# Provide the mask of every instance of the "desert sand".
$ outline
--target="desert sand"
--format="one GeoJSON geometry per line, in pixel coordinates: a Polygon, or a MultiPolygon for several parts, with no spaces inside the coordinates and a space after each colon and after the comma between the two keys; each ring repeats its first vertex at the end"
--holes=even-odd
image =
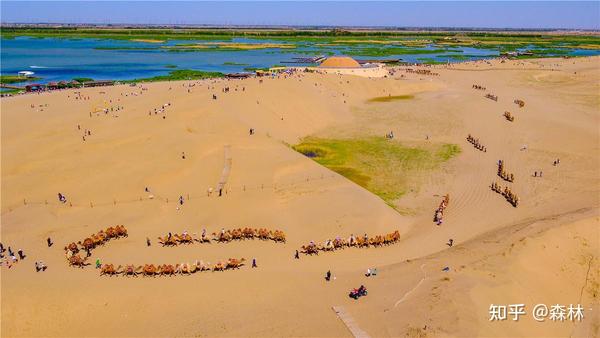
{"type": "Polygon", "coordinates": [[[1,265],[1,335],[8,337],[59,336],[347,336],[353,335],[331,308],[341,306],[369,336],[410,337],[591,337],[599,335],[599,193],[600,57],[587,58],[473,62],[429,67],[396,67],[394,75],[375,79],[346,75],[308,74],[263,78],[171,82],[69,90],[1,99],[2,184],[1,242],[15,251],[22,248],[28,257],[10,267],[1,265]],[[411,192],[401,198],[393,209],[377,196],[290,148],[306,136],[333,137],[382,136],[392,129],[394,141],[408,144],[449,143],[460,145],[462,152],[436,170],[419,176],[411,192]],[[68,266],[63,246],[117,223],[127,226],[129,236],[96,248],[88,261],[119,264],[210,262],[233,257],[255,258],[259,267],[172,277],[102,277],[93,265],[81,269],[68,266]],[[208,233],[245,226],[284,230],[288,241],[284,244],[254,240],[229,243],[160,247],[156,238],[171,232],[208,233]],[[398,229],[402,237],[398,244],[377,248],[351,248],[294,259],[294,251],[312,240],[319,242],[338,236],[387,233],[398,229]],[[582,304],[585,310],[583,322],[536,322],[530,311],[537,304],[582,304]],[[504,183],[495,173],[500,158],[517,178],[510,185],[521,199],[516,209],[489,187],[493,181],[504,183]],[[489,304],[526,304],[526,313],[519,321],[489,322],[489,304]],[[206,191],[217,186],[223,173],[226,151],[232,160],[222,197],[206,191]],[[433,213],[445,193],[451,198],[441,226],[432,221],[433,213]],[[413,95],[414,99],[374,103],[368,99],[390,95],[413,95]],[[357,301],[348,297],[349,290],[363,284],[370,292],[357,301]],[[466,141],[468,133],[480,139],[488,151],[479,151],[466,141]],[[431,70],[440,76],[406,72],[406,68],[431,70]],[[41,260],[49,267],[45,272],[35,272],[34,262],[41,260]],[[511,110],[517,119],[509,123],[501,114],[511,110]],[[378,276],[363,276],[369,267],[378,267],[378,276]],[[323,280],[327,269],[334,275],[331,282],[323,280]],[[523,99],[527,104],[520,109],[512,100],[523,99]],[[57,201],[57,192],[65,194],[67,203],[57,201]],[[487,92],[498,96],[498,102],[484,97],[487,92]],[[50,248],[45,244],[48,236],[56,243],[50,248]],[[533,177],[534,171],[543,171],[543,177],[533,177]],[[473,84],[484,86],[486,90],[472,89],[473,84]]]}

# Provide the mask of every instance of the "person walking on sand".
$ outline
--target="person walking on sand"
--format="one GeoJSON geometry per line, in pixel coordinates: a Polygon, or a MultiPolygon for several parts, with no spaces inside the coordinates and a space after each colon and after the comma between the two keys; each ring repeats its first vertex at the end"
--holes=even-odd
{"type": "Polygon", "coordinates": [[[50,237],[47,238],[47,243],[48,247],[50,247],[54,244],[53,243],[50,237]]]}
{"type": "Polygon", "coordinates": [[[180,194],[179,201],[180,205],[183,205],[184,203],[183,195],[182,197],[180,194]]]}
{"type": "Polygon", "coordinates": [[[297,250],[296,249],[294,257],[295,259],[299,259],[299,251],[297,250]]]}
{"type": "Polygon", "coordinates": [[[101,267],[101,262],[99,258],[96,260],[96,269],[102,268],[101,267]]]}
{"type": "Polygon", "coordinates": [[[26,257],[25,254],[24,254],[22,249],[19,249],[17,253],[18,253],[19,259],[23,260],[26,257]]]}
{"type": "Polygon", "coordinates": [[[450,238],[446,244],[447,245],[450,247],[454,246],[453,245],[454,240],[451,238],[450,238]]]}
{"type": "Polygon", "coordinates": [[[256,260],[254,257],[252,263],[252,268],[257,268],[256,260]]]}
{"type": "Polygon", "coordinates": [[[325,276],[326,281],[330,281],[331,277],[331,272],[329,269],[326,274],[326,278],[325,276]]]}
{"type": "Polygon", "coordinates": [[[151,242],[149,238],[147,236],[146,241],[148,247],[151,246],[151,242]]]}

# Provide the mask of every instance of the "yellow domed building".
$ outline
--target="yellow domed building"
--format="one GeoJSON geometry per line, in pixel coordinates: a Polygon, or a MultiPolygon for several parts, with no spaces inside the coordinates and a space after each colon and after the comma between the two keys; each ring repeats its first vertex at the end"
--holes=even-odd
{"type": "Polygon", "coordinates": [[[323,60],[319,66],[312,68],[316,71],[324,73],[364,76],[367,77],[382,77],[388,74],[388,73],[383,64],[366,63],[362,66],[359,62],[352,58],[347,56],[333,56],[323,60]]]}

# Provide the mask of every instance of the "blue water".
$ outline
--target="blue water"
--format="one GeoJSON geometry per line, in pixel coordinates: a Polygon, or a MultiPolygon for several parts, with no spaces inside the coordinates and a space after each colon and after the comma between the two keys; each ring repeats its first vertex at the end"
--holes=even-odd
{"type": "MultiPolygon", "coordinates": [[[[295,50],[265,49],[241,51],[223,51],[175,52],[155,49],[159,46],[193,43],[197,41],[169,41],[161,44],[118,40],[94,39],[67,39],[18,37],[13,39],[0,39],[0,73],[15,76],[17,72],[26,70],[35,72],[35,76],[43,78],[36,82],[45,83],[52,81],[70,80],[76,77],[86,77],[98,80],[123,80],[164,75],[175,69],[190,69],[206,71],[217,71],[226,73],[241,72],[247,67],[261,68],[268,67],[288,61],[293,61],[293,57],[311,57],[324,49],[331,54],[343,54],[353,47],[342,46],[325,48],[314,46],[309,42],[300,42],[302,46],[295,50]],[[99,50],[98,47],[153,48],[153,50],[99,50]],[[226,62],[240,63],[245,65],[225,65],[226,62]],[[174,65],[178,68],[168,68],[167,65],[174,65]]],[[[398,58],[408,62],[416,62],[429,58],[444,62],[455,62],[464,60],[453,60],[447,55],[464,55],[469,60],[493,57],[499,54],[497,50],[461,47],[450,49],[440,54],[401,55],[384,57],[394,59],[398,58]]],[[[599,55],[600,51],[594,50],[573,50],[570,55],[599,55]]],[[[227,42],[263,43],[270,41],[235,38],[227,42]]],[[[369,56],[353,56],[358,59],[382,58],[369,56]]],[[[436,49],[436,46],[429,46],[425,49],[436,49]]]]}

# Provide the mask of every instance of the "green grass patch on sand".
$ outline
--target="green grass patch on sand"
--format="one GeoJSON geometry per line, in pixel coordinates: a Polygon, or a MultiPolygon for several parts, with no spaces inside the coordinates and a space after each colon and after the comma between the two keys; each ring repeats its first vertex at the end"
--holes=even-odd
{"type": "Polygon", "coordinates": [[[0,83],[5,84],[9,84],[25,82],[38,80],[41,78],[37,77],[27,77],[12,75],[0,75],[0,83]]]}
{"type": "Polygon", "coordinates": [[[302,140],[300,144],[294,145],[293,149],[311,158],[322,165],[336,172],[377,195],[391,206],[411,188],[418,184],[418,177],[427,171],[434,170],[443,163],[461,152],[459,146],[452,144],[425,144],[421,146],[406,146],[399,142],[381,137],[372,137],[348,139],[327,139],[310,137],[302,140]]]}
{"type": "Polygon", "coordinates": [[[388,95],[390,96],[385,96],[370,98],[367,102],[371,103],[380,102],[390,102],[400,100],[406,100],[413,99],[415,95],[398,95],[394,96],[388,95]]]}
{"type": "Polygon", "coordinates": [[[167,75],[157,76],[149,78],[143,78],[125,81],[123,82],[151,82],[166,81],[189,80],[197,80],[202,79],[224,77],[224,74],[220,72],[208,72],[192,70],[174,70],[167,75]]]}

